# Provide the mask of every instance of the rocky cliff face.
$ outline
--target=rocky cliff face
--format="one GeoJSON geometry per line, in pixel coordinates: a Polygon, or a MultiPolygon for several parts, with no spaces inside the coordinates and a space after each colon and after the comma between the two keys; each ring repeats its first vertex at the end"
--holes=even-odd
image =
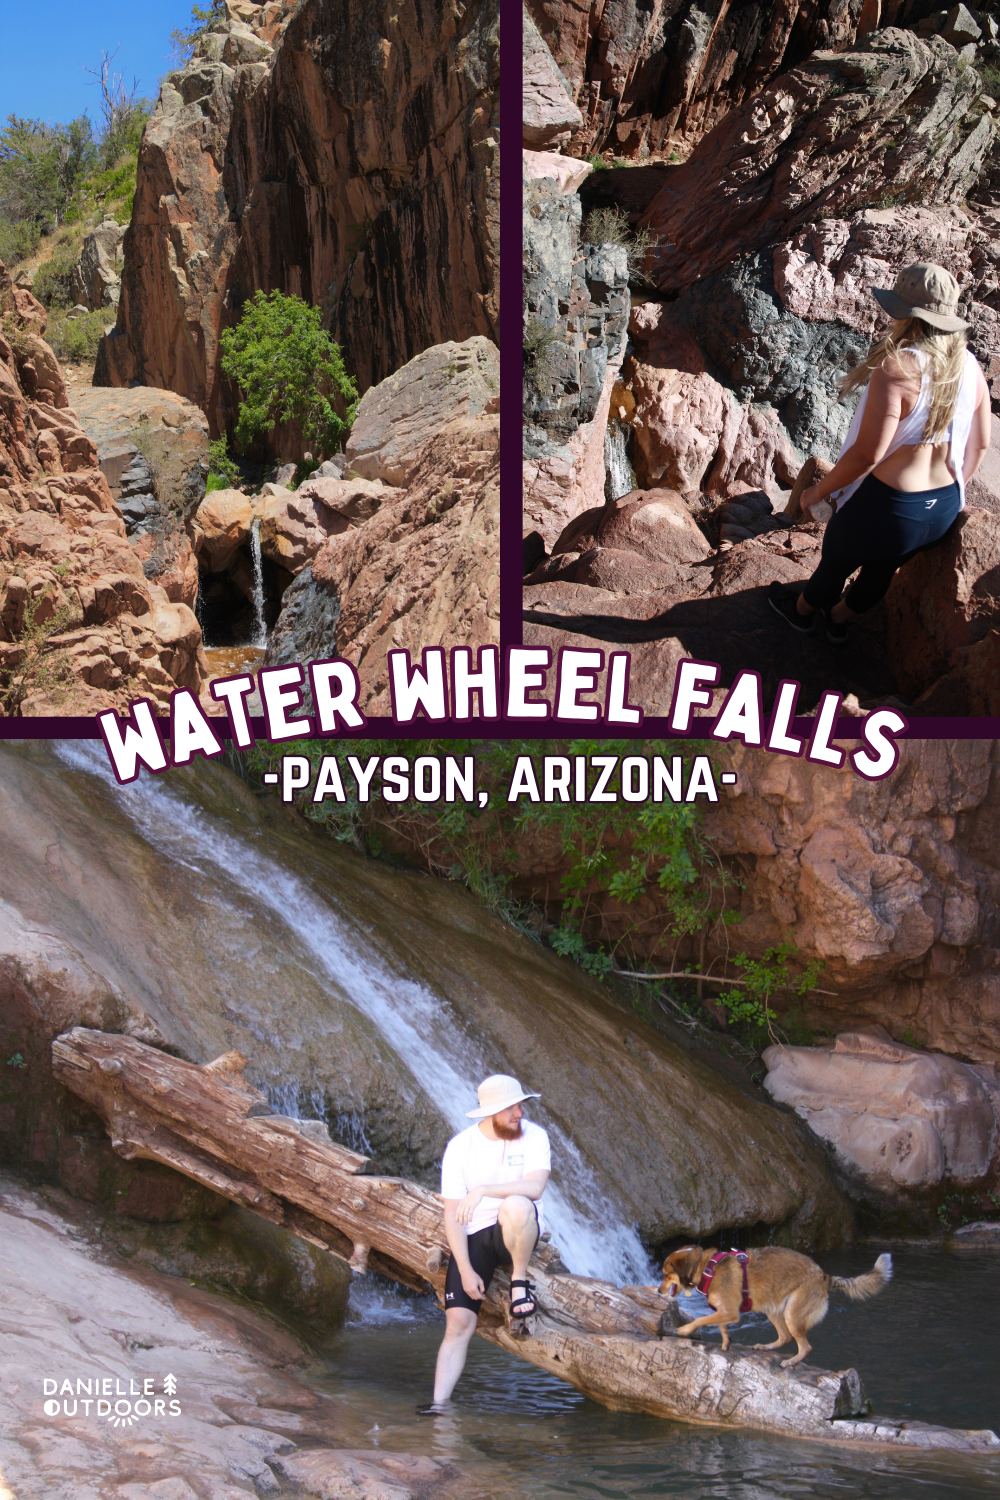
{"type": "MultiPolygon", "coordinates": [[[[908,7],[837,7],[838,47],[816,50],[745,97],[737,80],[713,128],[686,153],[662,151],[646,163],[635,141],[627,151],[635,163],[589,174],[578,185],[583,215],[611,214],[653,239],[644,264],[658,287],[658,300],[646,300],[633,277],[627,351],[611,399],[641,493],[662,489],[685,501],[715,553],[687,579],[648,572],[633,536],[620,558],[584,556],[604,529],[582,517],[604,500],[595,475],[583,485],[570,463],[541,481],[530,461],[533,426],[526,428],[525,532],[539,531],[551,556],[534,549],[527,560],[526,629],[532,642],[553,646],[599,639],[632,646],[635,698],[650,712],[669,707],[670,663],[685,654],[722,663],[726,683],[741,667],[763,668],[766,692],[791,671],[811,705],[833,683],[866,705],[893,698],[935,713],[994,712],[999,703],[994,635],[1000,618],[992,521],[1000,493],[988,466],[969,488],[970,511],[947,546],[900,571],[885,606],[865,617],[836,664],[777,633],[763,594],[767,583],[805,580],[816,565],[822,532],[783,515],[790,487],[807,458],[835,459],[854,408],[838,396],[839,375],[863,356],[877,328],[871,286],[890,286],[901,267],[919,259],[945,263],[958,278],[973,349],[991,383],[1000,389],[999,225],[983,185],[996,132],[995,107],[974,64],[994,57],[992,33],[968,14],[922,20],[908,7]]],[[[605,7],[600,23],[608,54],[634,46],[628,16],[605,7]]],[[[601,412],[592,429],[580,428],[570,439],[593,456],[603,434],[601,412]]],[[[551,182],[569,182],[569,158],[549,152],[551,182]]],[[[665,530],[658,560],[680,564],[665,530]]],[[[526,219],[525,248],[530,259],[533,229],[526,219]]]]}
{"type": "Polygon", "coordinates": [[[275,0],[262,7],[229,3],[225,20],[202,39],[189,66],[167,76],[143,141],[132,222],[126,238],[118,323],[98,358],[97,384],[142,383],[176,390],[206,410],[215,433],[232,418],[231,397],[218,368],[218,332],[237,320],[242,303],[259,288],[292,292],[319,306],[363,391],[430,345],[494,332],[497,309],[494,289],[499,199],[497,124],[498,17],[492,0],[457,9],[439,0],[429,7],[406,3],[362,13],[342,0],[275,0]]]}
{"type": "Polygon", "coordinates": [[[915,7],[906,0],[889,0],[882,5],[855,0],[780,0],[776,5],[757,0],[742,5],[681,3],[648,7],[631,0],[601,0],[591,7],[574,0],[530,0],[528,9],[570,84],[584,121],[573,133],[570,150],[579,157],[606,150],[616,156],[636,157],[670,151],[683,155],[729,112],[817,48],[839,48],[878,26],[896,24],[901,14],[915,7]]]}
{"type": "MultiPolygon", "coordinates": [[[[581,200],[570,184],[548,175],[525,175],[523,216],[525,334],[524,407],[524,530],[538,532],[549,548],[570,519],[604,498],[604,437],[613,386],[624,354],[629,304],[626,252],[623,246],[584,243],[581,200]]],[[[524,151],[528,171],[546,173],[560,157],[524,151]]]]}
{"type": "MultiPolygon", "coordinates": [[[[19,1051],[29,1065],[0,1077],[0,1148],[8,1161],[31,1162],[50,1179],[58,1176],[79,1126],[72,1101],[52,1082],[48,1050],[52,1036],[76,1022],[121,1031],[203,1062],[235,1045],[250,1058],[250,1074],[287,1107],[300,1098],[342,1132],[359,1131],[378,1167],[434,1184],[441,1151],[481,1072],[532,1052],[535,1087],[543,1094],[544,1121],[560,1145],[560,1191],[569,1202],[605,1202],[593,1252],[628,1225],[653,1244],[673,1235],[767,1222],[783,1240],[819,1248],[850,1237],[850,1214],[803,1127],[741,1078],[734,1079],[701,1054],[609,1004],[600,987],[481,908],[453,882],[395,871],[297,827],[215,763],[118,791],[96,750],[34,746],[0,750],[0,820],[11,833],[9,856],[0,866],[0,1026],[6,1058],[19,1051]],[[587,1109],[579,1107],[579,1071],[599,1056],[587,1109]],[[156,842],[170,827],[181,838],[168,858],[156,842]],[[231,958],[260,952],[264,940],[268,963],[231,958]],[[179,805],[198,813],[176,819],[179,805]]],[[[587,1251],[585,1240],[561,1245],[568,1263],[587,1251]]]]}
{"type": "Polygon", "coordinates": [[[144,696],[164,705],[179,686],[199,693],[207,675],[200,628],[192,610],[146,575],[140,553],[130,545],[123,519],[99,463],[97,449],[70,405],[60,367],[44,338],[46,312],[27,292],[15,288],[0,264],[0,306],[5,308],[0,333],[0,697],[6,712],[31,716],[92,714],[144,696]]]}
{"type": "MultiPolygon", "coordinates": [[[[804,962],[816,958],[826,964],[817,991],[803,998],[805,1020],[827,1033],[867,1024],[882,1024],[893,1035],[974,1063],[1000,1063],[1000,883],[996,831],[1000,817],[1000,751],[994,741],[956,741],[901,741],[899,765],[884,781],[866,782],[848,767],[838,770],[738,746],[727,752],[739,777],[739,790],[722,791],[718,805],[705,809],[704,830],[715,852],[738,870],[745,886],[733,896],[743,920],[729,932],[727,948],[707,947],[718,964],[727,952],[760,953],[792,931],[804,962]]],[[[566,860],[555,836],[517,849],[517,893],[555,891],[566,860]]],[[[592,899],[600,906],[593,933],[610,941],[622,933],[624,916],[595,880],[592,899]]],[[[781,1010],[799,1001],[778,997],[781,1010]]]]}

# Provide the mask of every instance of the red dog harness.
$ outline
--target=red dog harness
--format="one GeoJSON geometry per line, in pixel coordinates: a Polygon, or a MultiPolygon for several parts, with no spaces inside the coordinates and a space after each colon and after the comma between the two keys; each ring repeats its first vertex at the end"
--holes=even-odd
{"type": "Polygon", "coordinates": [[[727,1251],[717,1251],[707,1262],[698,1290],[707,1297],[718,1264],[723,1260],[735,1257],[741,1265],[742,1273],[742,1298],[740,1308],[741,1314],[752,1310],[753,1305],[748,1291],[747,1253],[734,1250],[727,1251]]]}

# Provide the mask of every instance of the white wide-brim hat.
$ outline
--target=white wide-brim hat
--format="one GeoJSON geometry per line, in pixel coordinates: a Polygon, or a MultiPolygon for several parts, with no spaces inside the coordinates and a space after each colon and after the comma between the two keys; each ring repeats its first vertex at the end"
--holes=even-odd
{"type": "Polygon", "coordinates": [[[466,1112],[467,1118],[478,1120],[492,1116],[528,1098],[537,1098],[541,1095],[523,1090],[518,1080],[508,1075],[492,1075],[483,1081],[478,1088],[479,1108],[475,1110],[466,1112]]]}

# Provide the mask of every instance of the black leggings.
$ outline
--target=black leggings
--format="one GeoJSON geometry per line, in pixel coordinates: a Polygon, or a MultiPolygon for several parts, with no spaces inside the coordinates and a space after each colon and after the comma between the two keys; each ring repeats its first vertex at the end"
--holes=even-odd
{"type": "Polygon", "coordinates": [[[926,492],[902,492],[869,475],[845,504],[830,519],[824,535],[820,564],[802,591],[805,602],[814,608],[831,608],[841,596],[846,579],[860,567],[861,571],[844,597],[847,607],[856,614],[864,613],[884,597],[894,574],[904,561],[941,540],[959,513],[961,500],[958,482],[926,492]]]}

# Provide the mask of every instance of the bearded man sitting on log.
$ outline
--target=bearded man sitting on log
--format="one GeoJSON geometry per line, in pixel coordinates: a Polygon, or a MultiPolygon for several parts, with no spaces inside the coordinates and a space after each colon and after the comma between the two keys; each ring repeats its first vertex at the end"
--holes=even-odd
{"type": "Polygon", "coordinates": [[[478,1087],[479,1108],[466,1113],[476,1123],[452,1138],[443,1156],[441,1191],[444,1202],[446,1236],[451,1253],[445,1288],[445,1334],[437,1357],[433,1402],[418,1409],[422,1415],[442,1411],[462,1373],[482,1302],[498,1265],[511,1270],[511,1317],[517,1319],[529,1318],[537,1309],[526,1268],[543,1227],[539,1204],[550,1174],[550,1143],[545,1129],[523,1118],[522,1100],[541,1097],[523,1090],[516,1078],[494,1074],[478,1087]]]}

